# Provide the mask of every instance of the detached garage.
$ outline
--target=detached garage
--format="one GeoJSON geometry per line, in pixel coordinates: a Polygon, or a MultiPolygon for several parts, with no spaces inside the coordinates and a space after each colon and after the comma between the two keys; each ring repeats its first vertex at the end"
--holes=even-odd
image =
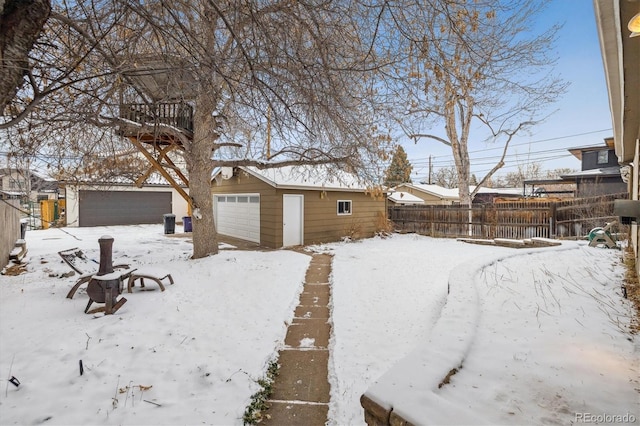
{"type": "Polygon", "coordinates": [[[215,225],[219,234],[254,242],[266,247],[276,248],[336,241],[344,237],[357,238],[370,237],[386,223],[385,196],[375,196],[363,185],[358,184],[354,176],[344,173],[337,177],[320,168],[290,167],[262,170],[251,167],[223,168],[215,172],[212,184],[212,191],[215,225]]]}
{"type": "Polygon", "coordinates": [[[113,191],[79,190],[79,227],[118,225],[151,224],[161,221],[164,214],[172,211],[171,192],[134,191],[113,191]]]}
{"type": "Polygon", "coordinates": [[[177,221],[188,214],[187,202],[170,185],[147,185],[140,188],[133,185],[119,184],[109,185],[66,185],[66,214],[67,226],[78,226],[82,227],[120,225],[155,224],[163,224],[163,215],[171,213],[175,215],[177,221]]]}

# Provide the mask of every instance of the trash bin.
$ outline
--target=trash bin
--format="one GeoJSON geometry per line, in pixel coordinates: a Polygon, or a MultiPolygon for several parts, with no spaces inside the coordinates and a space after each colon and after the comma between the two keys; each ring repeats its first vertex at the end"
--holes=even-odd
{"type": "Polygon", "coordinates": [[[164,221],[164,233],[167,234],[174,234],[175,232],[175,215],[173,214],[165,214],[163,215],[164,221]]]}
{"type": "Polygon", "coordinates": [[[186,216],[182,218],[183,222],[184,232],[192,232],[192,219],[190,216],[186,216]]]}
{"type": "Polygon", "coordinates": [[[21,235],[20,239],[25,239],[26,232],[28,224],[28,219],[21,219],[20,222],[20,235],[21,235]]]}

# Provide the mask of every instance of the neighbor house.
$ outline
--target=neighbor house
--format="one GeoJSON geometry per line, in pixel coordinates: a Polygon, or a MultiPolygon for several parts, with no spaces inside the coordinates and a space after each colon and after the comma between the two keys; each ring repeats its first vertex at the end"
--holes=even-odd
{"type": "Polygon", "coordinates": [[[614,138],[605,138],[604,145],[570,148],[569,152],[581,161],[581,170],[565,174],[558,179],[530,179],[524,181],[524,188],[526,192],[536,196],[571,197],[581,198],[611,194],[627,193],[627,185],[624,181],[615,151],[614,138]]]}
{"type": "Polygon", "coordinates": [[[403,183],[393,188],[393,191],[400,192],[404,192],[410,194],[423,200],[425,205],[451,205],[459,203],[458,189],[445,188],[434,184],[425,184],[403,183]]]}
{"type": "Polygon", "coordinates": [[[576,197],[580,198],[610,194],[614,194],[627,192],[627,185],[622,179],[620,166],[615,151],[614,141],[612,137],[605,139],[605,144],[601,146],[589,147],[583,147],[568,149],[572,154],[581,161],[581,171],[567,174],[561,176],[563,180],[575,182],[576,186],[576,197]]]}
{"type": "Polygon", "coordinates": [[[344,173],[332,174],[322,167],[292,166],[262,170],[252,167],[221,168],[214,173],[212,184],[212,192],[214,204],[214,216],[217,233],[257,243],[263,246],[276,248],[336,241],[346,237],[361,238],[373,236],[386,221],[385,194],[372,190],[360,182],[352,175],[344,173]]]}
{"type": "MultiPolygon", "coordinates": [[[[516,199],[524,197],[523,188],[496,188],[480,187],[473,199],[473,204],[492,204],[497,200],[512,199],[516,199]]],[[[473,186],[469,188],[472,191],[476,188],[473,186]]]]}
{"type": "MultiPolygon", "coordinates": [[[[406,194],[423,200],[423,205],[459,205],[460,203],[458,188],[447,188],[433,184],[423,184],[403,183],[393,188],[393,191],[402,194],[406,194]]],[[[489,188],[481,187],[478,191],[473,200],[474,204],[492,203],[495,198],[499,197],[503,198],[522,197],[522,189],[516,188],[489,188]]],[[[395,204],[418,204],[407,202],[403,203],[397,202],[395,204]]],[[[476,186],[470,186],[470,192],[474,190],[476,186]]]]}
{"type": "Polygon", "coordinates": [[[423,199],[408,192],[400,191],[391,191],[387,198],[390,205],[423,205],[426,203],[423,199]]]}
{"type": "Polygon", "coordinates": [[[52,179],[30,170],[13,168],[0,168],[0,199],[21,199],[25,202],[29,201],[33,202],[37,202],[50,199],[58,199],[59,193],[58,182],[52,179]]]}

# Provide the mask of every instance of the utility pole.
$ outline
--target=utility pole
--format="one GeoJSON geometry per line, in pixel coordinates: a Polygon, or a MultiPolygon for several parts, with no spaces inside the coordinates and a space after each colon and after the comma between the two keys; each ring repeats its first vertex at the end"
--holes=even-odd
{"type": "Polygon", "coordinates": [[[269,105],[268,109],[267,122],[267,128],[266,153],[267,160],[270,160],[271,154],[271,108],[269,105]]]}
{"type": "Polygon", "coordinates": [[[431,185],[432,183],[432,157],[433,156],[429,155],[429,165],[428,170],[429,168],[428,175],[428,184],[431,185]]]}

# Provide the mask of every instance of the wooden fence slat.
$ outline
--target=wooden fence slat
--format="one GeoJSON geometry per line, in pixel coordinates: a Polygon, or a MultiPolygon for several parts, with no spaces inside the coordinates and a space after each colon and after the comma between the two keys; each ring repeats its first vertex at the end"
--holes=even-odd
{"type": "Polygon", "coordinates": [[[533,202],[522,201],[487,204],[471,207],[471,222],[469,222],[469,208],[462,206],[388,206],[388,217],[400,232],[413,232],[436,237],[470,237],[487,239],[498,238],[521,239],[536,238],[583,237],[589,233],[591,229],[602,226],[617,219],[613,212],[614,199],[628,199],[628,193],[601,196],[552,202],[537,200],[533,202]]]}

